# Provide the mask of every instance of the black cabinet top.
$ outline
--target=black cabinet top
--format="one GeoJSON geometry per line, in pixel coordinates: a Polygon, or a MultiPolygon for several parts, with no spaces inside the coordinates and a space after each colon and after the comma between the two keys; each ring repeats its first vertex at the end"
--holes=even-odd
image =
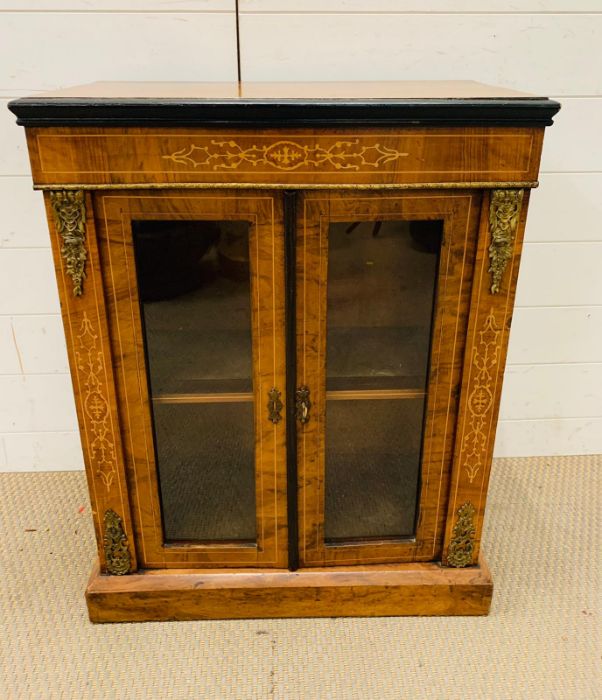
{"type": "Polygon", "coordinates": [[[248,83],[124,82],[99,82],[18,99],[9,103],[9,108],[17,117],[18,123],[25,126],[137,126],[260,127],[405,126],[548,126],[561,105],[550,99],[470,81],[391,81],[387,82],[248,83]]]}

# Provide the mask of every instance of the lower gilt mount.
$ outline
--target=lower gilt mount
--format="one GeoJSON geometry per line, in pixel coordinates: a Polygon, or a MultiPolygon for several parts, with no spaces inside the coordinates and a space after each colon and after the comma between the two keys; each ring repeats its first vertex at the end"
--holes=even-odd
{"type": "Polygon", "coordinates": [[[129,573],[131,564],[131,560],[128,545],[128,541],[123,526],[121,517],[114,510],[110,509],[105,512],[104,519],[104,549],[107,572],[113,575],[124,575],[129,573]]]}
{"type": "Polygon", "coordinates": [[[457,511],[457,519],[453,529],[452,538],[449,547],[447,557],[447,562],[448,566],[458,568],[466,567],[472,564],[474,549],[474,539],[476,531],[474,521],[475,509],[471,502],[466,502],[457,511]]]}

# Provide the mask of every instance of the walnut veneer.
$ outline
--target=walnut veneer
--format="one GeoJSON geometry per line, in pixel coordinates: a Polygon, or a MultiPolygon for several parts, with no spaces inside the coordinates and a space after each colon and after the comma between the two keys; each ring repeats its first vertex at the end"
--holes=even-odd
{"type": "MultiPolygon", "coordinates": [[[[284,616],[486,614],[490,604],[493,582],[479,550],[509,332],[530,191],[536,186],[544,132],[560,105],[548,99],[471,83],[281,84],[95,84],[14,101],[9,106],[26,129],[34,186],[44,191],[98,546],[98,560],[86,593],[91,620],[106,621],[284,616]],[[186,391],[157,395],[150,387],[139,257],[133,238],[137,225],[172,221],[211,227],[213,222],[247,223],[252,353],[251,390],[232,388],[219,394],[186,391]],[[335,227],[345,245],[359,226],[374,226],[372,240],[394,229],[420,251],[437,255],[424,385],[371,384],[368,392],[361,382],[340,387],[327,381],[331,303],[329,295],[335,227]],[[170,540],[166,535],[152,406],[209,403],[253,406],[255,538],[212,541],[170,540]],[[416,515],[412,531],[393,536],[328,537],[326,532],[328,475],[327,406],[342,402],[362,418],[361,439],[377,434],[377,412],[397,399],[423,401],[422,433],[403,434],[408,443],[419,442],[416,515]]],[[[413,285],[411,270],[400,277],[400,295],[413,285]]],[[[220,265],[233,265],[239,259],[220,250],[220,265]]],[[[209,468],[198,445],[198,469],[209,468]]],[[[377,488],[367,471],[363,489],[377,488]]]]}

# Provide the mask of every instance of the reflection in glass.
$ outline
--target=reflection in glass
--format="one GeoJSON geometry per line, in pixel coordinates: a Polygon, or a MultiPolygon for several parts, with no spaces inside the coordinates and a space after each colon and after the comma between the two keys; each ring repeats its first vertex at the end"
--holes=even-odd
{"type": "Polygon", "coordinates": [[[195,541],[255,540],[255,488],[249,248],[249,225],[246,221],[134,221],[132,225],[151,397],[165,541],[191,540],[195,541]]]}
{"type": "Polygon", "coordinates": [[[255,492],[254,464],[253,405],[250,401],[197,404],[154,404],[155,432],[160,473],[163,516],[166,540],[255,540],[254,490],[255,492]]]}
{"type": "Polygon", "coordinates": [[[325,529],[327,540],[387,537],[407,537],[412,535],[414,528],[416,497],[424,400],[327,400],[326,478],[325,529]]]}
{"type": "Polygon", "coordinates": [[[325,540],[336,541],[369,538],[401,538],[414,536],[430,341],[441,232],[441,222],[415,222],[385,221],[378,223],[332,223],[329,228],[328,284],[327,302],[325,540]]]}

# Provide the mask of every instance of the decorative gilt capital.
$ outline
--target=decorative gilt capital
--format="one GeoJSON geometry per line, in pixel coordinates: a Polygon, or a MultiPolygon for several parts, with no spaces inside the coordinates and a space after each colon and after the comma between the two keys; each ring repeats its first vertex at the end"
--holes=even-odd
{"type": "Polygon", "coordinates": [[[518,225],[524,192],[522,189],[496,189],[491,192],[489,223],[490,238],[491,242],[489,248],[491,283],[491,294],[499,293],[504,273],[508,263],[512,256],[515,235],[518,225]]]}
{"type": "Polygon", "coordinates": [[[131,559],[128,547],[128,541],[125,534],[121,517],[114,510],[110,509],[105,512],[104,519],[104,548],[107,571],[113,575],[124,575],[129,573],[131,564],[131,559]]]}
{"type": "Polygon", "coordinates": [[[65,261],[67,274],[73,279],[73,296],[81,296],[83,292],[83,284],[85,277],[85,267],[87,256],[85,242],[86,226],[85,196],[82,190],[56,190],[50,192],[50,199],[54,215],[56,229],[62,239],[61,254],[65,261]]]}
{"type": "Polygon", "coordinates": [[[448,549],[447,558],[447,565],[451,567],[461,568],[471,565],[474,551],[474,539],[476,530],[474,522],[475,509],[471,502],[466,502],[458,509],[457,514],[458,517],[453,529],[452,538],[448,549]]]}

